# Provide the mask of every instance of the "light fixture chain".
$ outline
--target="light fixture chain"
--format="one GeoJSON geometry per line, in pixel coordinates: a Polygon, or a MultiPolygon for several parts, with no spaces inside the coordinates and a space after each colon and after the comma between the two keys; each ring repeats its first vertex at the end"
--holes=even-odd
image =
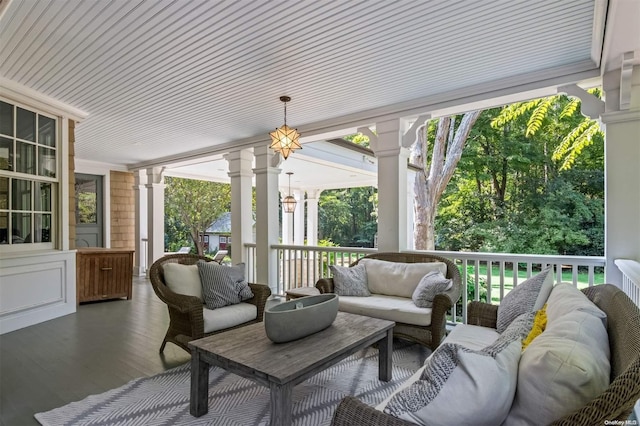
{"type": "Polygon", "coordinates": [[[286,122],[287,116],[287,102],[284,102],[284,124],[286,127],[287,120],[286,122]]]}

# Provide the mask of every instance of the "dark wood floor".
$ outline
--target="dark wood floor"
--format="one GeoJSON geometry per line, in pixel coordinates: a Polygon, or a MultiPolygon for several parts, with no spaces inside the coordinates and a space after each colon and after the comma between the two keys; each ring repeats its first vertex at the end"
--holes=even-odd
{"type": "Polygon", "coordinates": [[[122,385],[135,378],[153,375],[186,362],[191,358],[188,353],[172,344],[168,344],[163,355],[159,354],[158,350],[168,324],[168,315],[166,307],[154,294],[149,281],[141,278],[134,278],[133,300],[116,300],[81,305],[76,313],[0,336],[0,426],[38,425],[33,414],[46,411],[122,385]]]}

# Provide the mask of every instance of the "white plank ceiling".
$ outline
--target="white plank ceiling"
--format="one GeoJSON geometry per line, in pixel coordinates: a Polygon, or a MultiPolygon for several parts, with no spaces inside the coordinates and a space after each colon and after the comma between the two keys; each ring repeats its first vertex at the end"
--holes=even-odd
{"type": "Polygon", "coordinates": [[[194,150],[230,143],[258,135],[267,140],[267,133],[282,124],[283,112],[279,95],[292,96],[288,109],[288,123],[297,127],[346,115],[517,77],[526,82],[527,76],[553,69],[582,71],[598,67],[591,57],[593,42],[602,43],[602,37],[594,34],[594,14],[600,3],[593,0],[482,1],[466,0],[401,1],[306,0],[286,1],[134,0],[12,0],[0,21],[0,75],[87,112],[90,116],[77,127],[77,158],[132,166],[194,150]]]}

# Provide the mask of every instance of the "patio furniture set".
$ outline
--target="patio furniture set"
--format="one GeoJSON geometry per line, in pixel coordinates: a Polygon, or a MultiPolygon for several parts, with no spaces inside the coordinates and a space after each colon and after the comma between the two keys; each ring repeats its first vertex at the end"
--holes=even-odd
{"type": "Polygon", "coordinates": [[[445,328],[448,311],[455,307],[462,290],[459,270],[450,260],[429,254],[401,253],[375,253],[355,262],[347,268],[332,268],[333,277],[319,280],[315,289],[294,289],[287,299],[322,293],[338,293],[340,311],[332,324],[324,330],[287,343],[273,343],[266,335],[262,322],[270,290],[266,285],[248,284],[252,292],[237,303],[209,310],[211,291],[198,291],[197,278],[209,279],[201,273],[207,259],[193,255],[169,255],[155,262],[149,273],[155,293],[169,306],[170,325],[160,350],[170,341],[191,352],[191,415],[200,416],[207,412],[209,365],[215,365],[268,387],[271,395],[271,425],[290,425],[294,386],[361,349],[377,343],[379,354],[379,380],[391,380],[392,336],[413,341],[433,349],[423,366],[375,408],[348,396],[337,406],[332,425],[450,424],[454,423],[495,424],[598,424],[627,419],[640,395],[640,310],[618,287],[606,284],[579,290],[570,284],[553,284],[553,271],[545,270],[516,287],[504,298],[500,306],[470,301],[467,324],[457,324],[447,337],[445,328]]]}

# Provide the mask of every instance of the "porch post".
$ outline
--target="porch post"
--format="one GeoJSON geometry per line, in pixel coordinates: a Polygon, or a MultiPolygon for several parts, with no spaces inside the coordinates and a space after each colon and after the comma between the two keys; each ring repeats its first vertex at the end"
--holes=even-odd
{"type": "Polygon", "coordinates": [[[407,249],[407,161],[409,157],[409,149],[402,147],[402,136],[400,118],[387,121],[376,123],[377,141],[372,148],[378,160],[378,251],[401,251],[407,249]]]}
{"type": "Polygon", "coordinates": [[[164,191],[165,185],[164,183],[163,168],[157,167],[146,169],[147,178],[147,182],[145,186],[147,190],[147,212],[148,216],[147,223],[147,234],[148,242],[147,265],[150,266],[156,260],[164,255],[164,191]]]}
{"type": "Polygon", "coordinates": [[[621,69],[604,74],[603,89],[606,94],[605,112],[600,116],[605,132],[605,245],[606,269],[605,282],[620,286],[622,282],[622,274],[614,263],[614,259],[629,259],[640,261],[640,167],[640,96],[640,66],[634,66],[632,72],[632,76],[621,76],[621,69]],[[630,99],[630,103],[621,107],[620,99],[630,99]],[[623,87],[621,92],[621,81],[623,87]]]}
{"type": "Polygon", "coordinates": [[[143,276],[148,268],[147,259],[147,246],[143,240],[147,239],[147,195],[145,186],[147,177],[142,170],[134,171],[134,181],[135,209],[135,242],[134,265],[134,274],[138,276],[143,276]]]}
{"type": "Polygon", "coordinates": [[[252,209],[252,180],[253,176],[252,167],[253,155],[251,151],[247,149],[232,151],[224,156],[229,166],[229,173],[231,188],[231,237],[232,241],[231,256],[233,264],[243,263],[247,264],[248,260],[245,248],[246,243],[253,242],[252,225],[253,220],[252,209]]]}
{"type": "Polygon", "coordinates": [[[293,244],[298,245],[304,245],[304,225],[305,227],[304,219],[305,215],[304,214],[305,209],[304,200],[304,192],[299,190],[294,190],[293,195],[297,202],[296,208],[293,214],[293,221],[294,225],[293,232],[293,244]]]}
{"type": "Polygon", "coordinates": [[[311,246],[316,246],[318,243],[318,212],[319,198],[322,190],[317,189],[313,190],[307,190],[306,196],[306,208],[307,212],[306,221],[306,227],[307,235],[306,233],[307,244],[311,246]]]}
{"type": "Polygon", "coordinates": [[[271,245],[278,244],[279,230],[278,201],[278,176],[281,170],[277,167],[280,163],[280,155],[274,154],[266,142],[254,148],[254,155],[256,159],[256,167],[254,171],[256,178],[256,272],[257,282],[268,284],[274,294],[278,292],[277,259],[277,253],[271,249],[271,245]]]}

